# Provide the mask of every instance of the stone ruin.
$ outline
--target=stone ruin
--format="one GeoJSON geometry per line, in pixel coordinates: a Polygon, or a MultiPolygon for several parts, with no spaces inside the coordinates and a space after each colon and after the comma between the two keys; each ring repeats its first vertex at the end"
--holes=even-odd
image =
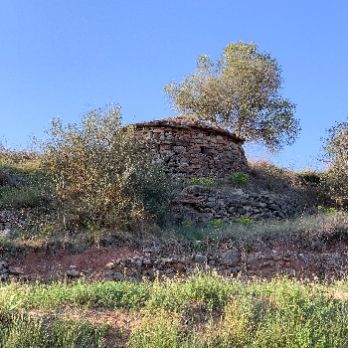
{"type": "Polygon", "coordinates": [[[135,135],[138,140],[145,145],[154,156],[162,158],[173,173],[181,175],[185,177],[222,177],[236,171],[247,171],[247,160],[242,146],[245,141],[223,128],[212,126],[205,122],[190,118],[184,117],[175,117],[165,119],[134,124],[135,135]]]}
{"type": "Polygon", "coordinates": [[[173,202],[177,217],[188,221],[205,222],[212,220],[221,220],[227,222],[240,218],[250,218],[254,220],[285,218],[301,214],[308,205],[307,199],[308,189],[299,190],[290,187],[280,192],[274,189],[267,183],[266,187],[257,187],[252,169],[248,166],[248,162],[243,149],[244,140],[223,128],[212,125],[199,119],[179,116],[175,117],[133,124],[134,134],[137,140],[152,154],[154,158],[164,160],[167,168],[178,177],[186,181],[186,187],[177,194],[173,202]],[[229,181],[229,177],[236,172],[246,173],[250,184],[237,187],[229,181]],[[192,178],[211,178],[216,183],[220,183],[215,187],[205,187],[195,181],[191,181],[192,178]]]}

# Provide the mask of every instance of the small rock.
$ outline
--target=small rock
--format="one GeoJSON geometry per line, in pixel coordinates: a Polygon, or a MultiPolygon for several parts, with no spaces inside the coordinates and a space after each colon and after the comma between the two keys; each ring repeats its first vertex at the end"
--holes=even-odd
{"type": "Polygon", "coordinates": [[[4,269],[6,269],[7,271],[8,267],[8,263],[6,261],[2,260],[0,260],[0,272],[4,269]]]}
{"type": "Polygon", "coordinates": [[[221,263],[228,266],[235,266],[239,263],[241,255],[239,251],[236,249],[231,249],[221,254],[221,263]]]}
{"type": "Polygon", "coordinates": [[[72,278],[76,278],[80,277],[81,273],[80,275],[80,272],[73,268],[69,268],[71,269],[67,270],[66,274],[67,276],[72,278]]]}
{"type": "Polygon", "coordinates": [[[173,258],[169,257],[165,258],[162,258],[162,263],[165,264],[169,264],[173,263],[173,258]]]}
{"type": "Polygon", "coordinates": [[[151,250],[151,252],[155,253],[159,253],[161,251],[161,247],[158,245],[153,246],[150,250],[151,250]]]}
{"type": "Polygon", "coordinates": [[[31,276],[29,274],[25,274],[21,276],[21,280],[24,281],[28,281],[32,280],[31,276]]]}
{"type": "Polygon", "coordinates": [[[137,267],[141,267],[143,263],[143,262],[142,258],[137,258],[133,260],[133,262],[137,267]]]}
{"type": "Polygon", "coordinates": [[[143,276],[147,278],[145,279],[152,280],[154,279],[156,275],[154,270],[147,270],[143,272],[143,276]]]}
{"type": "Polygon", "coordinates": [[[0,281],[7,281],[9,278],[9,273],[5,272],[7,273],[1,273],[0,276],[0,281]]]}
{"type": "Polygon", "coordinates": [[[148,266],[149,265],[153,264],[152,263],[151,259],[149,258],[144,258],[143,260],[143,264],[148,266]]]}
{"type": "Polygon", "coordinates": [[[194,258],[194,262],[196,263],[203,264],[207,263],[207,257],[204,255],[200,254],[196,254],[194,258]]]}
{"type": "Polygon", "coordinates": [[[20,267],[11,266],[8,268],[8,272],[13,275],[20,276],[18,275],[23,275],[24,273],[23,269],[20,267]]]}
{"type": "Polygon", "coordinates": [[[179,263],[175,265],[176,270],[179,272],[184,272],[186,268],[185,264],[183,263],[179,263]]]}
{"type": "Polygon", "coordinates": [[[10,232],[10,229],[6,228],[2,230],[0,230],[0,236],[4,237],[10,234],[11,230],[10,232]]]}
{"type": "Polygon", "coordinates": [[[174,270],[171,268],[169,268],[165,270],[165,273],[167,276],[168,277],[174,276],[175,274],[174,270]]]}
{"type": "Polygon", "coordinates": [[[259,264],[259,268],[262,269],[262,268],[266,268],[274,266],[274,264],[271,260],[268,260],[264,261],[259,264]]]}
{"type": "Polygon", "coordinates": [[[114,262],[110,262],[105,265],[105,269],[111,270],[115,267],[115,263],[114,262]]]}
{"type": "Polygon", "coordinates": [[[122,281],[124,278],[123,274],[120,272],[115,272],[113,276],[113,279],[116,281],[122,281]]]}
{"type": "Polygon", "coordinates": [[[104,272],[103,271],[103,276],[105,280],[114,280],[114,272],[112,270],[108,270],[104,272]]]}

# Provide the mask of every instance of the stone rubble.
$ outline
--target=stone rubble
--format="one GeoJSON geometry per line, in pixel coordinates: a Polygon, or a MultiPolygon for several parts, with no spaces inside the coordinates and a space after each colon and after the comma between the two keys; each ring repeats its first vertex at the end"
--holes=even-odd
{"type": "Polygon", "coordinates": [[[191,185],[184,188],[177,196],[174,202],[175,212],[178,219],[194,222],[201,222],[205,223],[214,220],[221,220],[225,222],[232,222],[236,219],[241,218],[249,218],[253,220],[272,219],[282,219],[300,214],[304,211],[305,207],[302,205],[300,200],[288,195],[283,195],[266,191],[257,192],[253,192],[230,186],[226,186],[219,188],[212,188],[195,185],[191,185]]]}
{"type": "MultiPolygon", "coordinates": [[[[138,256],[114,260],[106,263],[103,269],[99,270],[90,269],[86,270],[79,269],[74,265],[70,265],[64,275],[72,280],[82,277],[87,278],[97,271],[99,279],[118,281],[138,281],[142,280],[151,281],[157,278],[172,278],[176,276],[189,276],[198,270],[212,272],[229,277],[247,277],[251,276],[272,277],[276,275],[299,276],[315,276],[323,279],[329,276],[341,277],[347,274],[348,252],[318,252],[312,251],[302,252],[298,250],[279,250],[267,248],[263,250],[248,252],[229,243],[216,250],[207,252],[185,253],[170,256],[156,252],[144,252],[138,256]]],[[[12,266],[7,262],[0,259],[0,281],[7,281],[11,279],[27,280],[40,278],[40,274],[26,274],[22,268],[12,266]]],[[[60,275],[52,273],[52,279],[60,275]]]]}

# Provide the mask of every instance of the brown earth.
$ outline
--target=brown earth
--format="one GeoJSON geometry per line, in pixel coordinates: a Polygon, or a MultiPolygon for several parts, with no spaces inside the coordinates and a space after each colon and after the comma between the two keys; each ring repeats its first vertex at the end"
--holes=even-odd
{"type": "Polygon", "coordinates": [[[237,247],[230,242],[222,243],[218,248],[208,252],[181,252],[176,248],[167,247],[157,248],[108,247],[91,247],[79,253],[66,250],[46,251],[33,251],[6,259],[11,269],[21,270],[26,279],[39,279],[45,281],[68,278],[76,278],[80,277],[90,281],[106,279],[111,280],[130,279],[128,280],[154,279],[157,275],[172,277],[176,275],[186,276],[192,273],[198,268],[202,270],[213,270],[222,275],[230,277],[245,277],[254,276],[270,278],[280,275],[300,278],[321,279],[338,279],[348,274],[348,244],[341,242],[318,250],[314,248],[300,248],[287,242],[278,241],[272,245],[257,245],[252,251],[237,247]]]}

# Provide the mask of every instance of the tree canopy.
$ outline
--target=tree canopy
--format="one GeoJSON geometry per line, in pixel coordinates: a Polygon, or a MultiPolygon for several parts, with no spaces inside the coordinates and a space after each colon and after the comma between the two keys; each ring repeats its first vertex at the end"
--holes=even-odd
{"type": "Polygon", "coordinates": [[[222,54],[215,64],[205,55],[199,57],[196,71],[181,82],[172,82],[165,86],[165,90],[175,108],[186,115],[194,116],[233,131],[238,136],[244,138],[248,141],[256,141],[264,143],[267,147],[273,150],[279,149],[283,144],[292,144],[300,131],[299,122],[294,116],[295,105],[287,99],[281,97],[279,93],[282,81],[280,68],[276,60],[266,53],[259,52],[256,45],[240,42],[228,44],[224,49],[222,54]]]}

